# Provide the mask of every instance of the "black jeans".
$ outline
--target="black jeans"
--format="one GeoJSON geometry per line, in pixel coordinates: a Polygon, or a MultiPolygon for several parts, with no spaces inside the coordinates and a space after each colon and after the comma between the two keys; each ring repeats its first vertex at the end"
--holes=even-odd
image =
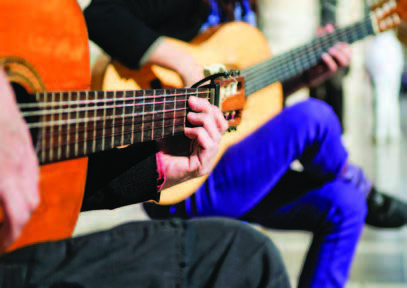
{"type": "Polygon", "coordinates": [[[267,237],[246,224],[230,220],[212,218],[186,221],[180,220],[135,222],[119,226],[113,229],[63,241],[45,243],[23,248],[2,256],[0,260],[0,287],[24,287],[85,288],[144,287],[220,287],[240,287],[244,288],[257,287],[284,288],[290,286],[284,265],[277,249],[267,237]]]}

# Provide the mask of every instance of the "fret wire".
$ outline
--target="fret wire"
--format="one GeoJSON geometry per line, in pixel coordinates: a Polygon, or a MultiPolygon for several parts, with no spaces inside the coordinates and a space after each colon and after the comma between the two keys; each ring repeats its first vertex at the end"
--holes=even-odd
{"type": "Polygon", "coordinates": [[[175,126],[175,122],[176,110],[177,96],[175,92],[174,101],[174,110],[173,114],[174,112],[173,118],[172,133],[172,135],[175,135],[175,130],[174,132],[175,126]]]}
{"type": "MultiPolygon", "coordinates": [[[[134,126],[135,116],[134,116],[136,112],[135,110],[136,104],[135,106],[136,99],[135,101],[136,97],[136,93],[133,89],[133,99],[134,97],[133,105],[133,109],[132,114],[133,112],[132,122],[132,126],[131,131],[133,132],[134,130],[134,126]]],[[[132,144],[134,141],[134,132],[133,134],[132,132],[131,139],[132,144]]]]}
{"type": "MultiPolygon", "coordinates": [[[[95,117],[92,118],[88,119],[83,118],[79,119],[81,121],[77,121],[76,119],[67,120],[63,120],[57,121],[51,124],[52,125],[46,124],[50,122],[46,122],[44,123],[42,122],[37,122],[28,124],[28,127],[31,129],[39,127],[47,127],[60,125],[64,125],[68,123],[74,123],[72,124],[90,122],[95,120],[95,117]]],[[[159,110],[161,111],[152,112],[148,112],[144,113],[144,116],[147,115],[153,115],[161,113],[163,111],[159,110]]],[[[133,117],[133,115],[134,114],[126,114],[125,117],[127,118],[129,117],[133,117]]],[[[113,115],[108,115],[110,116],[106,116],[106,119],[113,119],[113,115]]],[[[97,115],[96,120],[103,120],[103,117],[98,116],[97,115]]],[[[181,111],[186,110],[185,108],[177,108],[177,111],[181,111]]],[[[143,116],[143,115],[136,113],[134,116],[137,117],[143,116]]],[[[122,117],[121,115],[116,115],[115,118],[122,117]]],[[[173,110],[167,110],[164,112],[170,112],[173,110]]]]}
{"type": "MultiPolygon", "coordinates": [[[[187,107],[187,101],[184,101],[185,107],[184,106],[186,113],[185,111],[185,118],[187,115],[187,110],[186,112],[187,107]]],[[[184,126],[185,128],[186,122],[185,120],[184,126]]]]}
{"type": "MultiPolygon", "coordinates": [[[[96,146],[98,119],[103,118],[103,135],[106,135],[106,120],[107,112],[105,108],[103,117],[96,117],[98,114],[91,110],[85,111],[85,116],[82,118],[79,110],[75,111],[67,111],[67,122],[61,114],[59,114],[44,116],[50,118],[50,130],[46,130],[48,126],[43,127],[39,126],[43,135],[42,140],[43,147],[47,147],[48,131],[50,140],[49,144],[53,147],[50,149],[41,149],[42,157],[42,163],[47,163],[62,159],[63,157],[61,149],[65,148],[65,159],[75,156],[86,155],[91,151],[87,147],[93,140],[93,150],[95,151],[101,148],[96,146]],[[74,120],[72,114],[76,115],[76,120],[84,120],[85,125],[81,126],[79,122],[74,123],[69,120],[74,120]],[[89,129],[90,127],[88,122],[93,121],[94,125],[93,138],[91,137],[89,129]],[[74,155],[70,155],[71,139],[74,146],[74,155]],[[63,135],[66,135],[66,143],[64,148],[62,144],[63,135]],[[84,142],[85,142],[83,151],[79,149],[80,142],[84,142]],[[89,111],[92,111],[93,115],[93,119],[88,119],[90,114],[89,111]],[[54,144],[53,140],[56,135],[58,139],[54,144]],[[58,157],[54,157],[55,152],[57,152],[58,157]],[[75,133],[75,137],[72,137],[71,133],[75,133]],[[58,128],[54,127],[56,125],[60,126],[58,128]],[[73,125],[74,130],[70,129],[73,125]],[[64,127],[61,125],[67,125],[64,127]],[[66,133],[64,132],[66,128],[66,133]]],[[[89,98],[89,91],[84,91],[86,100],[85,102],[81,102],[78,100],[82,99],[83,92],[69,92],[66,94],[69,101],[64,101],[66,96],[61,92],[57,95],[56,92],[52,92],[52,103],[58,103],[62,107],[62,103],[68,103],[72,102],[83,103],[90,103],[89,98]],[[73,101],[72,93],[76,93],[76,96],[73,101]],[[59,94],[59,101],[55,100],[59,94]]],[[[165,136],[166,107],[167,99],[164,97],[163,111],[158,111],[158,113],[162,113],[163,120],[162,118],[163,127],[161,127],[161,137],[165,136]]],[[[122,135],[125,134],[124,120],[126,112],[124,108],[122,115],[117,115],[117,116],[122,118],[122,135]]],[[[175,134],[176,122],[176,110],[173,110],[174,116],[173,125],[167,125],[168,127],[172,127],[172,133],[175,134]]],[[[157,97],[154,97],[153,110],[155,111],[158,105],[156,101],[157,97]]],[[[49,95],[44,93],[45,102],[48,102],[49,95]]],[[[152,135],[156,134],[154,131],[156,124],[154,120],[152,135]]],[[[113,140],[117,133],[113,128],[113,140]]],[[[107,99],[108,95],[104,90],[104,98],[107,99]]],[[[134,130],[135,121],[132,121],[132,130],[134,130]]],[[[187,106],[186,103],[187,99],[184,98],[185,110],[187,106]]],[[[115,119],[117,114],[114,110],[113,119],[115,119]]],[[[133,112],[132,118],[134,119],[137,115],[133,112]]],[[[145,103],[147,98],[143,96],[143,102],[145,103]]],[[[145,128],[144,120],[141,128],[145,128]]],[[[154,91],[154,96],[156,96],[158,92],[154,91]]],[[[103,105],[107,106],[107,101],[105,101],[103,105]]],[[[143,121],[145,117],[144,112],[142,116],[143,121]]],[[[134,97],[133,102],[136,103],[136,98],[134,97]]],[[[143,105],[143,112],[145,111],[145,105],[143,105]]],[[[176,107],[176,101],[174,101],[174,107],[176,107]]],[[[106,148],[103,142],[103,150],[106,148]]],[[[133,111],[135,111],[135,107],[133,104],[133,111]]],[[[179,124],[185,126],[185,119],[183,124],[179,124]]],[[[156,112],[153,116],[153,121],[155,117],[156,112]]],[[[196,96],[200,92],[195,92],[196,96]]],[[[117,98],[115,98],[115,105],[117,101],[117,98]]],[[[167,92],[163,90],[166,96],[167,92]]],[[[142,94],[146,94],[144,90],[142,94]]],[[[79,108],[79,104],[75,105],[79,108]]],[[[102,137],[103,141],[106,137],[102,137]]],[[[145,129],[142,130],[143,134],[145,129]]],[[[135,95],[135,91],[132,92],[135,95]]]]}
{"type": "MultiPolygon", "coordinates": [[[[166,97],[164,97],[163,112],[163,116],[162,131],[161,136],[163,139],[164,135],[164,127],[165,117],[166,101],[166,97]]],[[[166,94],[166,90],[165,89],[163,93],[166,94]]]]}
{"type": "MultiPolygon", "coordinates": [[[[59,161],[61,158],[62,150],[62,135],[61,137],[62,131],[62,125],[59,125],[58,128],[58,152],[57,157],[59,161]]],[[[60,92],[59,95],[59,99],[62,99],[63,95],[64,94],[60,92]]],[[[59,114],[59,118],[60,120],[63,119],[62,116],[62,114],[59,114]]]]}
{"type": "MultiPolygon", "coordinates": [[[[251,67],[250,67],[241,73],[247,78],[246,90],[247,96],[254,92],[258,90],[257,87],[259,82],[264,83],[271,84],[278,81],[285,80],[287,76],[291,77],[296,75],[292,75],[289,71],[293,68],[289,66],[290,70],[283,73],[282,74],[280,70],[277,76],[276,73],[268,73],[268,79],[264,79],[267,78],[263,76],[259,76],[261,72],[265,71],[258,71],[266,68],[272,70],[282,64],[284,64],[284,61],[287,61],[287,55],[292,57],[292,54],[288,53],[285,55],[282,55],[283,57],[278,56],[273,59],[251,67]],[[249,81],[254,79],[257,81],[251,82],[249,81]],[[261,80],[256,80],[256,78],[261,78],[261,80]],[[267,63],[267,66],[262,64],[267,63]],[[260,69],[256,71],[256,69],[260,69]]],[[[371,22],[365,21],[352,26],[346,30],[341,30],[344,34],[347,30],[351,31],[351,29],[359,29],[362,27],[366,28],[366,24],[367,26],[371,22]]],[[[330,33],[324,38],[330,40],[335,37],[335,33],[330,33]],[[334,37],[331,36],[334,35],[334,37]]],[[[293,50],[298,54],[298,51],[304,50],[307,46],[303,46],[293,50]]],[[[370,34],[368,30],[366,35],[370,34]]],[[[365,35],[361,35],[360,39],[361,38],[365,35]]],[[[299,55],[300,55],[304,52],[302,51],[299,55]]],[[[309,65],[313,63],[306,63],[309,65]]]]}
{"type": "MultiPolygon", "coordinates": [[[[121,144],[123,147],[124,143],[124,128],[125,112],[125,107],[123,107],[122,110],[123,110],[122,117],[122,131],[121,144]]],[[[127,97],[125,96],[127,95],[122,95],[123,98],[127,97]]],[[[123,101],[125,101],[124,98],[123,101]]]]}
{"type": "Polygon", "coordinates": [[[142,113],[142,124],[141,122],[142,128],[141,141],[144,142],[144,124],[145,118],[144,120],[145,116],[144,118],[145,111],[145,101],[146,97],[145,97],[146,92],[147,91],[143,90],[143,103],[144,105],[141,107],[143,108],[142,113]]]}
{"type": "MultiPolygon", "coordinates": [[[[78,140],[79,136],[78,133],[79,127],[79,123],[77,122],[75,126],[75,156],[78,156],[78,140]]],[[[74,94],[76,95],[75,99],[79,99],[79,95],[81,95],[77,92],[74,94]]],[[[77,111],[76,114],[76,119],[79,119],[79,111],[77,111]]],[[[79,108],[79,105],[78,106],[79,108]]]]}
{"type": "MultiPolygon", "coordinates": [[[[181,123],[177,123],[175,124],[175,128],[179,126],[185,127],[184,126],[185,120],[185,116],[183,116],[176,119],[181,120],[183,121],[181,123]]],[[[124,134],[127,135],[133,133],[139,133],[143,131],[144,130],[137,130],[133,131],[127,132],[124,134]]],[[[52,145],[48,146],[45,146],[44,150],[48,150],[57,147],[57,145],[52,145]]],[[[116,144],[113,146],[120,146],[120,143],[121,139],[116,139],[117,145],[116,144]]],[[[165,128],[169,127],[173,127],[173,125],[169,124],[164,126],[165,128]]],[[[80,143],[84,142],[84,139],[82,138],[77,141],[80,143]]],[[[146,131],[152,129],[148,127],[144,129],[146,131]]],[[[116,132],[115,135],[121,135],[121,133],[120,132],[116,132]]],[[[91,139],[87,138],[89,139],[85,142],[93,141],[93,139],[91,139]]],[[[101,139],[103,137],[97,136],[96,140],[97,139],[101,139]]],[[[172,134],[167,134],[169,135],[163,135],[166,136],[172,136],[172,134]]],[[[113,134],[108,134],[107,137],[111,136],[113,134]]],[[[135,143],[133,142],[129,142],[131,143],[126,143],[128,144],[135,143]]],[[[79,153],[82,154],[84,153],[79,153]]]]}
{"type": "MultiPolygon", "coordinates": [[[[97,133],[96,135],[97,128],[96,130],[97,124],[97,120],[98,113],[96,109],[93,112],[93,116],[95,119],[93,123],[94,130],[93,133],[93,137],[94,139],[92,145],[92,152],[96,152],[96,139],[97,133]]],[[[99,100],[99,94],[95,93],[94,92],[93,99],[99,100]]],[[[95,109],[96,108],[96,104],[94,104],[95,109]]]]}
{"type": "MultiPolygon", "coordinates": [[[[115,98],[107,98],[105,99],[94,100],[90,100],[87,102],[84,100],[77,100],[69,102],[70,101],[59,101],[55,103],[46,101],[42,101],[38,103],[22,103],[18,105],[21,108],[29,108],[44,107],[53,106],[70,105],[91,104],[95,104],[103,102],[113,102],[115,98]]],[[[191,95],[197,92],[188,91],[184,93],[187,95],[191,95]]],[[[45,95],[47,93],[37,93],[36,95],[40,96],[41,97],[45,95]]],[[[205,91],[207,92],[199,92],[199,94],[209,94],[209,90],[205,91]]],[[[136,100],[142,100],[143,97],[136,97],[136,100]]],[[[164,96],[162,95],[157,95],[156,98],[161,98],[164,96]]],[[[127,98],[126,101],[135,100],[132,98],[127,98]]],[[[187,89],[192,90],[196,91],[196,88],[189,88],[187,89]]],[[[73,92],[87,92],[85,91],[70,91],[73,92]]],[[[100,93],[104,93],[104,91],[97,91],[100,93]]],[[[122,93],[124,91],[117,91],[118,93],[122,93]]],[[[152,96],[149,96],[145,98],[152,98],[152,96]]]]}
{"type": "MultiPolygon", "coordinates": [[[[53,125],[51,125],[50,130],[50,138],[49,140],[52,144],[53,138],[52,139],[53,132],[53,125]]],[[[49,160],[52,161],[53,161],[53,149],[52,149],[48,152],[50,152],[49,156],[49,160]]],[[[55,93],[53,92],[51,92],[51,101],[54,102],[55,100],[55,93]]],[[[55,119],[54,118],[55,115],[51,115],[50,123],[54,123],[55,119]]]]}
{"type": "MultiPolygon", "coordinates": [[[[115,127],[116,109],[115,107],[116,103],[116,91],[113,92],[114,98],[113,107],[114,105],[113,112],[113,127],[115,127]]],[[[114,145],[114,139],[115,135],[114,137],[115,128],[113,128],[113,133],[111,141],[111,146],[113,149],[114,145]]]]}
{"type": "MultiPolygon", "coordinates": [[[[22,113],[22,115],[27,117],[32,116],[41,116],[55,114],[74,112],[83,112],[88,111],[100,110],[104,109],[104,107],[100,108],[101,107],[95,107],[85,106],[87,107],[66,108],[61,108],[50,110],[28,111],[30,112],[24,111],[22,113]]],[[[131,107],[135,104],[131,103],[125,104],[120,104],[120,105],[116,103],[115,107],[114,105],[106,106],[107,109],[121,108],[126,107],[131,107]]],[[[137,103],[136,102],[135,106],[139,106],[144,105],[144,104],[137,103]]],[[[165,102],[156,102],[156,104],[160,104],[165,102]]],[[[86,103],[86,105],[92,104],[92,102],[88,102],[90,103],[86,103]]],[[[181,101],[187,101],[185,100],[178,100],[181,101]]],[[[145,104],[146,105],[153,105],[151,104],[145,104]]],[[[119,100],[117,101],[121,101],[123,100],[119,100]]]]}
{"type": "MultiPolygon", "coordinates": [[[[46,145],[46,139],[45,141],[46,131],[47,127],[43,127],[40,129],[41,133],[41,137],[42,147],[45,147],[46,145]]],[[[46,160],[46,156],[45,149],[42,149],[41,154],[41,162],[45,162],[46,160]]],[[[44,95],[45,101],[49,101],[47,99],[48,94],[45,93],[44,95]]],[[[44,121],[47,121],[46,116],[44,116],[44,121]]]]}
{"type": "MultiPolygon", "coordinates": [[[[86,139],[88,134],[87,129],[88,131],[88,122],[85,122],[85,127],[84,136],[85,140],[84,147],[84,152],[85,156],[87,152],[87,144],[86,139]]],[[[86,91],[85,96],[87,103],[89,100],[89,95],[88,91],[86,91]]],[[[85,113],[85,119],[88,119],[88,110],[86,110],[85,113]]]]}
{"type": "MultiPolygon", "coordinates": [[[[262,66],[266,67],[268,65],[262,65],[266,63],[266,62],[275,62],[276,58],[282,58],[283,61],[285,61],[284,57],[280,57],[285,55],[281,55],[276,57],[275,57],[272,59],[273,61],[270,60],[250,67],[245,70],[246,74],[249,75],[254,73],[258,71],[255,71],[262,66]]],[[[303,46],[295,49],[292,51],[296,52],[300,51],[303,47],[303,46]]],[[[365,21],[361,21],[365,26],[366,24],[366,19],[365,21]]],[[[322,37],[325,37],[333,34],[335,33],[331,33],[329,34],[322,37]]],[[[360,26],[362,24],[360,23],[356,23],[360,26]]],[[[355,23],[352,27],[357,26],[355,23]]],[[[306,45],[308,45],[307,43],[306,45]]],[[[288,53],[290,53],[289,51],[288,53]]],[[[271,63],[267,63],[269,64],[271,63]]]]}
{"type": "MultiPolygon", "coordinates": [[[[67,158],[69,157],[70,149],[70,144],[69,146],[70,138],[70,124],[68,120],[67,126],[67,133],[66,144],[65,157],[67,158]]],[[[72,92],[68,92],[68,102],[72,100],[72,92]]],[[[67,119],[71,119],[71,114],[72,113],[68,112],[67,119]]]]}
{"type": "MultiPolygon", "coordinates": [[[[180,118],[180,114],[185,114],[185,113],[187,109],[180,107],[182,108],[177,108],[176,111],[180,113],[179,114],[175,113],[175,119],[179,119],[180,118]]],[[[142,124],[142,122],[140,121],[134,121],[135,127],[136,130],[138,126],[142,124]]],[[[148,119],[144,121],[144,125],[148,125],[148,124],[152,123],[152,119],[148,119]]],[[[133,121],[129,120],[130,121],[125,121],[125,126],[133,125],[133,121]]],[[[79,136],[83,135],[84,131],[81,126],[78,132],[79,136]]],[[[99,130],[103,129],[103,127],[100,122],[98,122],[97,130],[99,130]]],[[[172,117],[167,117],[166,116],[165,121],[171,120],[174,118],[172,117]]],[[[114,126],[110,125],[106,125],[105,128],[111,128],[114,126]]],[[[101,118],[98,118],[98,121],[103,121],[103,117],[99,117],[101,118]]],[[[172,108],[171,110],[166,111],[166,113],[171,112],[173,112],[172,108]]],[[[116,124],[115,123],[115,127],[118,127],[122,125],[116,124]]],[[[66,133],[62,133],[62,135],[68,134],[66,133]]],[[[50,136],[46,133],[46,137],[50,136]]],[[[110,135],[108,132],[106,135],[110,135]]],[[[56,136],[54,131],[54,136],[56,136]]],[[[74,132],[70,132],[71,134],[74,132]]],[[[186,115],[182,116],[183,117],[186,115]]]]}
{"type": "MultiPolygon", "coordinates": [[[[105,150],[105,143],[106,127],[106,120],[107,112],[106,110],[107,102],[105,102],[103,114],[103,127],[102,136],[103,134],[102,143],[102,150],[105,150]]],[[[106,99],[107,98],[107,94],[105,90],[103,93],[104,93],[104,99],[106,99]]]]}
{"type": "MultiPolygon", "coordinates": [[[[151,138],[152,138],[151,140],[155,139],[154,138],[155,120],[154,122],[155,118],[155,114],[153,114],[152,117],[152,134],[151,138]]],[[[154,97],[153,104],[153,112],[155,112],[156,108],[155,109],[156,103],[155,99],[154,97]]],[[[153,91],[153,96],[155,96],[156,92],[156,90],[153,91]]]]}

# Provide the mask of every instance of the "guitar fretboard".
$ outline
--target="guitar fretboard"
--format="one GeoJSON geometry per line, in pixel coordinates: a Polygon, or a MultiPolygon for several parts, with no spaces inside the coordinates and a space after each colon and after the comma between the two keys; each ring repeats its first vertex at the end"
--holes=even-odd
{"type": "Polygon", "coordinates": [[[92,91],[36,93],[37,103],[23,104],[19,105],[25,119],[31,129],[38,129],[39,135],[36,145],[39,161],[43,164],[85,156],[91,153],[102,151],[129,144],[160,139],[164,137],[182,133],[185,127],[188,108],[188,98],[193,95],[202,98],[208,98],[209,94],[208,89],[199,88],[195,89],[170,89],[127,91],[92,91]]]}
{"type": "Polygon", "coordinates": [[[328,52],[329,48],[340,42],[353,43],[375,33],[373,26],[371,17],[369,16],[363,20],[347,27],[338,29],[331,33],[315,39],[311,42],[278,56],[248,68],[241,72],[245,79],[245,94],[248,96],[276,82],[283,82],[291,78],[299,75],[308,69],[318,64],[321,60],[321,54],[328,52]]]}

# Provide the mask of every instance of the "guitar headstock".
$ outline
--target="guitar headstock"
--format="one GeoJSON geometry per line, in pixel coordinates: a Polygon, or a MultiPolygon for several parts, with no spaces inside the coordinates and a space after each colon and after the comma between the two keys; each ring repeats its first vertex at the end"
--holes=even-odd
{"type": "Polygon", "coordinates": [[[210,75],[227,71],[229,72],[229,77],[222,77],[217,79],[216,82],[220,87],[220,97],[219,106],[224,116],[228,123],[229,127],[229,131],[235,130],[240,123],[245,102],[244,83],[244,79],[240,75],[240,70],[229,70],[223,65],[217,64],[213,64],[204,68],[204,76],[206,77],[210,75]]]}
{"type": "Polygon", "coordinates": [[[370,15],[372,19],[374,26],[375,32],[378,33],[382,32],[396,28],[399,24],[407,18],[407,0],[383,0],[375,3],[370,7],[371,12],[370,15]]]}

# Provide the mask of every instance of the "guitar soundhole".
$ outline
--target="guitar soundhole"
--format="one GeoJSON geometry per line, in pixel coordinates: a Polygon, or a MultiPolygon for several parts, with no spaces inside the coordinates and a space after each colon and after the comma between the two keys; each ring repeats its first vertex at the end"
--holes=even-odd
{"type": "MultiPolygon", "coordinates": [[[[18,84],[13,82],[11,84],[16,96],[17,103],[20,104],[36,103],[37,102],[34,96],[29,94],[26,89],[22,86],[18,84]]],[[[33,143],[35,148],[39,147],[38,146],[39,136],[39,128],[31,128],[30,131],[32,142],[33,143]]],[[[40,119],[39,118],[41,117],[37,116],[24,116],[24,120],[28,123],[38,123],[40,119]]],[[[34,111],[38,111],[38,107],[34,107],[36,108],[31,108],[27,109],[25,107],[24,110],[21,109],[22,112],[34,111]]]]}

